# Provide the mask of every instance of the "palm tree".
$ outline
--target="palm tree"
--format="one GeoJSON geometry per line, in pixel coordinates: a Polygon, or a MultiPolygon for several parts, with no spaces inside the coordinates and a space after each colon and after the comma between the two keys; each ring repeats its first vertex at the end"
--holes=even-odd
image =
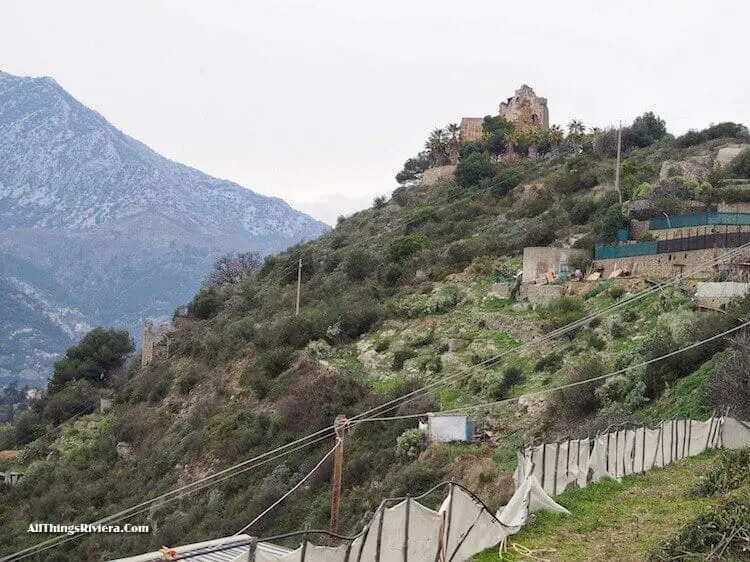
{"type": "Polygon", "coordinates": [[[504,138],[509,153],[513,153],[520,139],[519,133],[514,129],[513,129],[505,133],[504,138]]]}
{"type": "Polygon", "coordinates": [[[457,164],[459,159],[460,151],[460,126],[456,123],[450,123],[447,127],[447,131],[450,136],[446,144],[446,151],[448,158],[450,164],[457,164]]]}
{"type": "Polygon", "coordinates": [[[545,138],[545,131],[538,129],[531,129],[526,134],[526,138],[529,150],[529,157],[533,159],[537,158],[538,154],[538,149],[540,145],[544,142],[545,138]]]}
{"type": "Polygon", "coordinates": [[[579,120],[574,119],[568,124],[569,136],[571,137],[579,139],[585,134],[586,128],[583,122],[579,120]]]}
{"type": "Polygon", "coordinates": [[[424,147],[429,151],[429,156],[432,166],[439,166],[444,164],[448,159],[446,141],[446,133],[444,129],[438,128],[432,131],[424,147]]]}
{"type": "Polygon", "coordinates": [[[558,146],[563,143],[564,137],[564,131],[560,125],[552,125],[549,131],[549,140],[553,146],[558,146]]]}

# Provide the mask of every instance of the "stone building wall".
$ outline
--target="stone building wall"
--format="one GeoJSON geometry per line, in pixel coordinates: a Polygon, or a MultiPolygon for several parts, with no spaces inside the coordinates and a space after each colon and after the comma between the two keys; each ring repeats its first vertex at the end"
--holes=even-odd
{"type": "Polygon", "coordinates": [[[484,119],[482,118],[465,117],[461,119],[460,128],[460,138],[462,142],[473,142],[482,140],[483,136],[483,125],[484,119]]]}
{"type": "MultiPolygon", "coordinates": [[[[701,266],[727,252],[727,248],[713,248],[668,254],[660,254],[612,259],[596,260],[593,268],[603,268],[602,278],[606,279],[616,268],[629,271],[631,276],[636,276],[660,278],[672,278],[679,275],[690,273],[696,267],[701,266]]],[[[691,277],[702,279],[709,279],[720,270],[719,266],[699,272],[691,273],[691,277]]]]}
{"type": "Polygon", "coordinates": [[[699,237],[705,235],[719,234],[722,235],[726,232],[732,234],[740,232],[750,232],[750,225],[705,225],[701,226],[683,227],[669,229],[653,230],[647,231],[658,240],[672,240],[680,238],[699,237]]]}
{"type": "Polygon", "coordinates": [[[547,103],[547,98],[537,97],[532,88],[524,84],[516,91],[514,96],[501,103],[499,109],[499,115],[505,119],[516,124],[517,131],[522,132],[528,131],[534,129],[545,129],[549,128],[549,115],[547,103]]]}

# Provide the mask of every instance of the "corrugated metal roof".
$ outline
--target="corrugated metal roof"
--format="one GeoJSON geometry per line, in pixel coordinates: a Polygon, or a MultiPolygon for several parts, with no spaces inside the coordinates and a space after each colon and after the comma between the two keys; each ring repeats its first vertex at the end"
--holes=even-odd
{"type": "MultiPolygon", "coordinates": [[[[249,546],[244,545],[217,552],[201,554],[188,559],[192,562],[244,562],[248,561],[249,546]]],[[[181,555],[187,554],[213,547],[223,547],[248,541],[251,537],[245,534],[233,536],[175,547],[172,547],[181,555]]],[[[156,551],[140,555],[112,560],[109,562],[150,562],[162,560],[162,551],[156,551]]],[[[277,555],[283,555],[293,551],[268,543],[258,543],[258,549],[277,555]]]]}

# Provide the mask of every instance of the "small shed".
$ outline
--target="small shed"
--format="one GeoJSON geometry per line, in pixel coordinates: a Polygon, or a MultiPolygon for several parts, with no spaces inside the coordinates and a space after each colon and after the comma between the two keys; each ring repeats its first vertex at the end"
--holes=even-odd
{"type": "Polygon", "coordinates": [[[431,414],[428,414],[427,430],[430,441],[443,443],[448,442],[454,442],[458,441],[463,442],[471,441],[473,433],[472,424],[467,415],[459,414],[431,414]]]}

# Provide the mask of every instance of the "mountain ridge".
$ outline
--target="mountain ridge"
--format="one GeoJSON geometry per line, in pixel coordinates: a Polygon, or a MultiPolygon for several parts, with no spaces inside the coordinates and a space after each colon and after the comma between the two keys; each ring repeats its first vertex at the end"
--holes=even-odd
{"type": "MultiPolygon", "coordinates": [[[[234,182],[210,176],[193,167],[170,160],[108,122],[101,114],[84,106],[50,77],[36,78],[14,76],[0,72],[0,261],[31,263],[70,294],[60,301],[60,308],[76,308],[94,324],[106,323],[126,327],[138,334],[137,324],[152,316],[165,316],[193,295],[218,255],[233,251],[272,253],[326,232],[330,227],[296,210],[280,198],[263,196],[234,182]]],[[[6,341],[0,343],[0,375],[29,368],[14,350],[19,347],[6,341]]],[[[45,309],[37,312],[44,318],[58,312],[45,309]]],[[[54,345],[57,354],[65,349],[54,345]]]]}

